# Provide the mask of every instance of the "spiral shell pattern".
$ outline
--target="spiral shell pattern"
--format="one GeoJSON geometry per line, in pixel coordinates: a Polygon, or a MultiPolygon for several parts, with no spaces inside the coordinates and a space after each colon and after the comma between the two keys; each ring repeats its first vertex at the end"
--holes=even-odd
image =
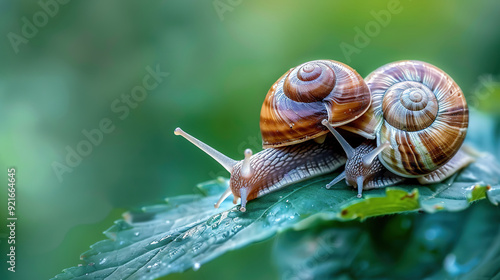
{"type": "Polygon", "coordinates": [[[289,98],[297,102],[302,102],[307,103],[320,101],[328,96],[335,86],[336,80],[335,74],[332,68],[323,63],[316,63],[310,62],[298,67],[291,72],[284,81],[283,90],[284,94],[289,98]]]}
{"type": "Polygon", "coordinates": [[[371,98],[368,87],[360,75],[347,65],[331,60],[317,60],[308,62],[291,69],[273,84],[266,97],[261,110],[260,126],[262,135],[264,148],[286,146],[306,141],[328,133],[327,128],[320,123],[324,119],[328,119],[333,126],[340,126],[356,119],[369,109],[371,98]]]}
{"type": "Polygon", "coordinates": [[[429,173],[441,167],[455,155],[461,146],[466,135],[468,124],[468,109],[464,95],[458,85],[444,72],[431,64],[419,61],[398,61],[381,67],[370,74],[366,79],[367,84],[372,94],[372,108],[374,112],[374,117],[378,120],[377,127],[377,141],[379,145],[387,141],[391,144],[391,149],[386,149],[379,155],[379,159],[390,171],[405,177],[418,177],[429,173]]]}

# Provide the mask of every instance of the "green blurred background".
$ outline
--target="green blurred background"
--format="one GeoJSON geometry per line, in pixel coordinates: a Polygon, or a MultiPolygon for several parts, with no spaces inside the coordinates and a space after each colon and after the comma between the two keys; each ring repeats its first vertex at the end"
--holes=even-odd
{"type": "MultiPolygon", "coordinates": [[[[65,1],[44,0],[52,16],[36,1],[4,1],[0,2],[0,114],[1,179],[5,186],[0,193],[0,262],[0,279],[46,279],[79,262],[78,256],[92,244],[104,238],[102,232],[129,209],[162,202],[165,197],[191,193],[197,183],[228,174],[218,164],[181,138],[174,136],[173,130],[179,126],[233,158],[242,158],[244,148],[260,149],[259,117],[261,104],[270,86],[288,69],[305,61],[326,58],[347,63],[364,76],[381,65],[400,59],[415,59],[427,61],[443,69],[454,78],[464,91],[472,110],[484,111],[481,122],[498,118],[500,106],[500,1],[262,1],[229,0],[203,1],[65,1]],[[7,167],[17,168],[17,273],[7,274],[6,259],[7,167]],[[81,132],[99,128],[99,123],[106,118],[111,120],[115,130],[104,135],[101,143],[59,179],[54,170],[54,162],[66,164],[67,148],[74,149],[86,138],[81,132]],[[123,106],[121,98],[143,83],[147,66],[170,74],[125,116],[112,109],[112,104],[123,106]],[[377,22],[376,18],[387,13],[379,11],[395,11],[387,21],[377,22]],[[365,34],[368,26],[368,40],[359,41],[358,27],[365,34]],[[35,31],[26,26],[38,23],[35,31]],[[351,53],[347,55],[343,49],[348,47],[351,53]]],[[[278,277],[269,255],[272,242],[268,241],[228,254],[202,267],[199,271],[169,276],[164,279],[203,279],[211,275],[223,279],[254,279],[267,275],[278,277]]],[[[492,151],[500,152],[497,143],[486,143],[492,151]]]]}

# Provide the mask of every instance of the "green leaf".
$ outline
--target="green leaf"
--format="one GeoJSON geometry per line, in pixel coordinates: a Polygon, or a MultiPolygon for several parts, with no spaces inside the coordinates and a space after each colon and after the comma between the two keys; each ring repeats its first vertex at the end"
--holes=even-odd
{"type": "Polygon", "coordinates": [[[407,211],[417,210],[420,208],[419,201],[419,194],[418,189],[413,189],[410,194],[403,189],[393,188],[386,188],[386,192],[385,196],[377,196],[367,195],[366,198],[361,201],[356,202],[346,207],[343,207],[340,214],[343,219],[350,219],[359,218],[362,220],[368,217],[370,217],[407,211]]]}
{"type": "Polygon", "coordinates": [[[468,193],[467,200],[468,202],[472,202],[478,200],[486,198],[486,192],[492,188],[490,186],[486,186],[476,185],[477,186],[473,186],[471,192],[468,193]]]}
{"type": "Polygon", "coordinates": [[[472,201],[488,199],[493,204],[498,205],[500,189],[500,169],[492,156],[479,158],[476,162],[443,183],[426,186],[422,186],[411,180],[396,187],[367,191],[364,198],[358,199],[354,190],[341,183],[328,190],[324,187],[336,174],[312,179],[285,188],[249,202],[247,206],[247,212],[241,212],[227,200],[222,204],[220,209],[214,209],[213,205],[229,182],[224,179],[204,183],[198,187],[202,194],[176,197],[167,199],[165,204],[151,206],[124,214],[124,219],[116,222],[105,234],[109,239],[94,244],[89,251],[82,255],[83,265],[67,269],[54,279],[154,279],[167,274],[184,271],[191,268],[197,269],[203,264],[224,253],[270,237],[281,231],[292,228],[299,229],[312,228],[327,221],[345,221],[396,213],[413,213],[418,210],[430,213],[441,211],[458,211],[467,209],[472,201]]]}
{"type": "Polygon", "coordinates": [[[369,219],[362,223],[356,221],[348,222],[327,222],[302,231],[288,231],[278,237],[274,249],[274,258],[280,270],[283,279],[493,279],[499,279],[500,272],[500,209],[483,201],[462,212],[427,214],[414,214],[380,217],[369,219]]]}

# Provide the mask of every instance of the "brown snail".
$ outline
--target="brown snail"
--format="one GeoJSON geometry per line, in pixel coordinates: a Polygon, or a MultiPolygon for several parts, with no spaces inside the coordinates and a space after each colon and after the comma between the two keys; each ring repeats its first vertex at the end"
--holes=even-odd
{"type": "Polygon", "coordinates": [[[376,146],[374,141],[367,141],[354,149],[325,121],[324,123],[338,139],[346,152],[348,158],[345,170],[327,186],[327,188],[345,178],[348,185],[357,187],[359,198],[363,189],[378,188],[393,184],[408,178],[417,178],[421,184],[428,184],[442,181],[473,161],[472,157],[460,150],[468,128],[468,109],[464,95],[453,79],[440,69],[428,63],[417,61],[398,61],[378,68],[365,79],[372,95],[372,105],[366,114],[359,119],[375,120],[369,124],[376,133],[376,146]]]}
{"type": "Polygon", "coordinates": [[[336,140],[328,136],[328,128],[321,123],[325,119],[333,126],[340,126],[345,129],[373,139],[374,133],[371,126],[355,121],[369,109],[371,102],[370,91],[361,76],[354,70],[348,66],[332,60],[317,60],[302,64],[289,70],[273,84],[266,97],[261,112],[261,128],[264,150],[254,155],[248,148],[245,152],[245,160],[237,161],[229,158],[178,128],[174,131],[176,135],[181,135],[211,156],[231,173],[229,187],[214,206],[216,207],[232,193],[234,197],[234,203],[241,197],[241,211],[245,211],[247,201],[307,178],[331,172],[343,165],[346,160],[336,140]]]}

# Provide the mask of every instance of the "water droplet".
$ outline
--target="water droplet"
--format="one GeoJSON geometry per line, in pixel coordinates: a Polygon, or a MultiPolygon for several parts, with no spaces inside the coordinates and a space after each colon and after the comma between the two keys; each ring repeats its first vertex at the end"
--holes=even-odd
{"type": "Polygon", "coordinates": [[[233,233],[237,233],[242,227],[241,225],[234,225],[231,230],[233,233]]]}
{"type": "Polygon", "coordinates": [[[152,271],[154,269],[158,269],[160,267],[160,263],[154,263],[152,266],[152,271]]]}
{"type": "Polygon", "coordinates": [[[182,256],[184,253],[185,252],[184,249],[173,248],[169,253],[168,255],[171,259],[172,261],[182,256]]]}
{"type": "Polygon", "coordinates": [[[198,242],[194,244],[191,249],[192,252],[195,253],[202,248],[204,243],[202,242],[198,242]]]}
{"type": "Polygon", "coordinates": [[[195,264],[194,262],[193,269],[195,271],[199,270],[201,266],[200,263],[196,262],[195,264]]]}
{"type": "Polygon", "coordinates": [[[99,263],[100,265],[104,265],[107,261],[107,258],[104,258],[100,260],[99,263]]]}
{"type": "Polygon", "coordinates": [[[140,232],[135,232],[134,234],[137,238],[140,234],[140,232]]]}

